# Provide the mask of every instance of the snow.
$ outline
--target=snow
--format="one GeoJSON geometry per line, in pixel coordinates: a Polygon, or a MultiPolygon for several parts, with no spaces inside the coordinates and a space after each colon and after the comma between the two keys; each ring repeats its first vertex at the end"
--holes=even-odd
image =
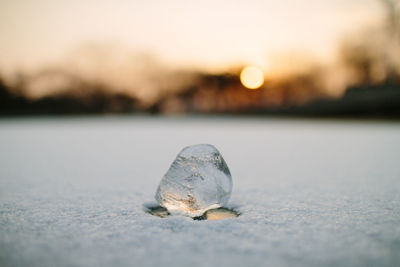
{"type": "Polygon", "coordinates": [[[301,120],[250,118],[192,118],[126,117],[95,117],[8,119],[0,119],[0,266],[285,266],[400,266],[400,124],[392,122],[374,122],[301,120]],[[161,218],[146,213],[143,205],[149,202],[155,203],[154,196],[158,184],[179,151],[185,146],[200,143],[214,144],[222,154],[232,173],[233,189],[228,208],[239,210],[241,217],[215,221],[196,221],[184,216],[172,216],[161,218]]]}

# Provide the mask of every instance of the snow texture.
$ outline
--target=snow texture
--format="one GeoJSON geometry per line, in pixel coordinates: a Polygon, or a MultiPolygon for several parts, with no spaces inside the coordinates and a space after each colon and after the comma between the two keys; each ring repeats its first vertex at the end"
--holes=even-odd
{"type": "Polygon", "coordinates": [[[205,144],[199,144],[186,147],[180,152],[163,178],[158,186],[155,198],[161,206],[165,207],[170,213],[179,214],[195,217],[203,215],[207,210],[221,207],[227,204],[232,190],[232,178],[228,167],[221,154],[213,145],[205,144]]]}
{"type": "Polygon", "coordinates": [[[400,127],[399,123],[270,119],[199,118],[122,117],[49,119],[0,119],[0,266],[258,266],[400,266],[400,127]],[[184,216],[157,217],[144,212],[143,204],[152,200],[159,181],[181,147],[199,143],[214,143],[222,152],[232,174],[234,186],[228,208],[239,210],[241,217],[216,221],[196,221],[184,216]]]}

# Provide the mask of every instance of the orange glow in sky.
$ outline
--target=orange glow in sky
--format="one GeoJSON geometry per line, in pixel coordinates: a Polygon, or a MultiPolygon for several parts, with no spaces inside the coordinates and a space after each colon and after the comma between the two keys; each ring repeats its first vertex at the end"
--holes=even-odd
{"type": "Polygon", "coordinates": [[[371,24],[379,21],[382,11],[378,0],[331,0],[263,1],[259,0],[239,1],[218,0],[188,1],[180,0],[152,1],[67,0],[34,0],[14,1],[0,0],[0,71],[14,69],[32,68],[65,60],[74,49],[88,43],[115,44],[127,47],[131,52],[146,52],[174,67],[194,67],[209,70],[220,70],[235,64],[255,64],[265,70],[269,55],[281,51],[310,51],[317,57],[326,58],[331,56],[339,38],[349,29],[357,29],[360,25],[371,24]]]}

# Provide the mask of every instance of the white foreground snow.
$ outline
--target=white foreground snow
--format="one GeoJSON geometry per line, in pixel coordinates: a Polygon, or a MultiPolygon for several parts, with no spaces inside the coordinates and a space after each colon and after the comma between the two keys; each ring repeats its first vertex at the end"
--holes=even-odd
{"type": "Polygon", "coordinates": [[[400,266],[400,124],[369,122],[216,118],[211,119],[189,118],[175,119],[143,117],[35,119],[0,119],[0,266],[400,266]],[[222,154],[230,169],[233,179],[233,191],[228,206],[241,212],[241,217],[216,221],[195,221],[187,217],[173,216],[164,219],[144,213],[143,204],[154,201],[154,195],[158,184],[179,151],[186,145],[208,143],[215,145],[222,154]]]}

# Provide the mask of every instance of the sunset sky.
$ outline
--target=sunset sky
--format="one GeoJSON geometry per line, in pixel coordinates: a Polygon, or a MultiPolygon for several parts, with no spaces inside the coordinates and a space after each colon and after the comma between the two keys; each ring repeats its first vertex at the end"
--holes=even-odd
{"type": "Polygon", "coordinates": [[[308,53],[322,60],[331,59],[337,42],[343,35],[366,25],[374,25],[381,19],[383,9],[377,0],[297,0],[265,1],[257,0],[239,1],[217,0],[189,1],[172,0],[161,1],[151,0],[147,1],[63,0],[0,0],[0,72],[34,68],[53,62],[61,61],[74,49],[85,43],[102,43],[120,45],[134,52],[146,52],[175,67],[189,66],[212,70],[225,68],[234,64],[256,64],[265,69],[269,69],[268,58],[271,54],[288,51],[299,51],[308,53]]]}

